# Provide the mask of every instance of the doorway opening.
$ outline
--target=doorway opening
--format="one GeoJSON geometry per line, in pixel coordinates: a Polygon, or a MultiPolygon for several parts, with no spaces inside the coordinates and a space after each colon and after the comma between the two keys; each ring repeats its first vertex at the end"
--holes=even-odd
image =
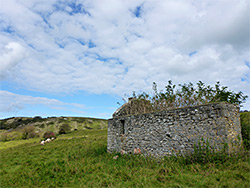
{"type": "Polygon", "coordinates": [[[121,134],[125,134],[125,120],[121,120],[121,134]]]}

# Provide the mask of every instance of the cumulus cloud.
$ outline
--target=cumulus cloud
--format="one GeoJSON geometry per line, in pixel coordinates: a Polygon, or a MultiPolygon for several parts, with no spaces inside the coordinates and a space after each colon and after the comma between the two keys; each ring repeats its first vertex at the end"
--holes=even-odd
{"type": "Polygon", "coordinates": [[[0,78],[3,79],[7,74],[11,72],[14,67],[25,57],[25,51],[23,47],[18,43],[14,42],[9,42],[2,51],[2,52],[0,55],[0,60],[1,64],[0,69],[0,78]]]}
{"type": "Polygon", "coordinates": [[[223,0],[219,1],[205,1],[197,4],[204,4],[199,6],[200,16],[197,17],[192,25],[192,28],[189,28],[187,33],[190,35],[190,39],[187,42],[187,46],[190,47],[196,48],[203,45],[210,44],[219,44],[224,45],[231,44],[236,50],[249,49],[250,44],[249,37],[250,32],[249,23],[249,1],[228,1],[223,0]],[[209,6],[210,2],[212,4],[209,6]]]}
{"type": "Polygon", "coordinates": [[[74,111],[79,111],[85,108],[85,106],[81,104],[71,103],[67,103],[60,101],[56,99],[51,99],[43,97],[36,97],[25,95],[21,95],[6,91],[1,90],[0,93],[0,99],[1,97],[0,104],[0,112],[6,112],[10,113],[13,112],[17,112],[25,108],[26,105],[42,105],[52,109],[56,109],[74,111]]]}
{"type": "MultiPolygon", "coordinates": [[[[208,84],[213,84],[218,80],[234,90],[241,90],[250,96],[250,69],[245,62],[250,62],[249,35],[249,0],[232,0],[176,1],[172,0],[166,1],[154,0],[144,1],[140,0],[132,1],[113,0],[97,1],[50,1],[24,1],[10,0],[4,2],[0,9],[1,18],[0,27],[0,36],[7,47],[13,39],[20,47],[9,46],[12,51],[6,53],[5,57],[10,56],[20,60],[20,52],[21,46],[29,54],[26,58],[18,67],[12,81],[29,89],[45,92],[59,93],[63,92],[70,93],[78,91],[86,91],[92,93],[103,93],[123,95],[132,91],[150,90],[153,80],[162,88],[170,78],[176,83],[203,81],[208,84]]],[[[7,63],[13,66],[19,61],[12,59],[13,63],[7,63]]]]}

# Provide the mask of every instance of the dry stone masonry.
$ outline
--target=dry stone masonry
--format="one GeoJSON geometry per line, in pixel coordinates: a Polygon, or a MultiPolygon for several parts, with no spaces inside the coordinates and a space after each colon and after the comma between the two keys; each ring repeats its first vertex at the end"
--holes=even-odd
{"type": "Polygon", "coordinates": [[[140,149],[141,153],[146,155],[159,156],[193,153],[195,144],[196,146],[202,139],[209,142],[212,147],[217,150],[220,150],[226,146],[229,153],[230,152],[237,151],[240,147],[242,142],[239,111],[239,106],[226,103],[220,103],[181,108],[158,112],[138,114],[129,114],[122,111],[128,109],[131,102],[130,101],[113,114],[113,118],[108,121],[108,144],[107,148],[109,152],[133,153],[136,149],[140,149]]]}

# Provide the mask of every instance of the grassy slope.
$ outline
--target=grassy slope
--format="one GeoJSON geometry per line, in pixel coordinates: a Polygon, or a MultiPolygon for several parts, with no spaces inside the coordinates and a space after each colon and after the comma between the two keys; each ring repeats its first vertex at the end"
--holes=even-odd
{"type": "MultiPolygon", "coordinates": [[[[23,131],[26,127],[33,126],[34,126],[34,130],[36,134],[42,137],[46,131],[51,131],[57,134],[58,133],[61,126],[65,124],[69,125],[71,131],[75,130],[75,129],[79,130],[92,129],[103,129],[107,128],[107,120],[103,119],[90,118],[80,117],[58,117],[42,118],[34,117],[36,118],[21,117],[17,117],[15,118],[11,118],[0,120],[0,141],[3,141],[18,140],[22,139],[23,131]]],[[[4,148],[2,147],[0,146],[0,148],[4,148]]]]}
{"type": "Polygon", "coordinates": [[[75,131],[66,135],[60,136],[54,141],[44,146],[39,145],[39,143],[28,143],[14,147],[0,150],[0,177],[1,187],[56,187],[60,186],[67,187],[101,187],[105,186],[114,187],[178,187],[176,186],[193,187],[250,187],[250,167],[249,158],[232,159],[223,163],[192,164],[186,165],[180,162],[169,159],[158,161],[140,156],[129,155],[119,156],[117,160],[113,159],[116,154],[110,154],[106,152],[107,130],[103,130],[85,130],[75,131]]]}
{"type": "Polygon", "coordinates": [[[5,149],[6,149],[14,147],[25,144],[36,143],[40,143],[38,142],[42,139],[40,138],[31,138],[33,139],[21,140],[17,140],[2,142],[0,142],[0,150],[5,149]]]}

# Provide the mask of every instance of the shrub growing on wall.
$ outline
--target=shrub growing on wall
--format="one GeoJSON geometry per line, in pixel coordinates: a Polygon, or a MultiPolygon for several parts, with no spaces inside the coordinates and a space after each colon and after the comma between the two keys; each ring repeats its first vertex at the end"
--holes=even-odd
{"type": "Polygon", "coordinates": [[[153,86],[153,95],[149,95],[148,93],[144,92],[140,94],[137,94],[134,92],[131,98],[138,100],[145,99],[151,102],[152,107],[152,111],[157,111],[189,106],[201,105],[204,104],[220,102],[229,102],[227,103],[242,105],[246,100],[248,96],[244,95],[241,91],[237,93],[233,91],[229,90],[227,86],[221,86],[219,81],[216,83],[214,87],[209,85],[207,87],[203,82],[199,81],[196,85],[196,87],[191,83],[185,84],[187,83],[177,85],[173,84],[170,79],[165,87],[165,91],[157,91],[157,85],[154,81],[153,86]]]}

